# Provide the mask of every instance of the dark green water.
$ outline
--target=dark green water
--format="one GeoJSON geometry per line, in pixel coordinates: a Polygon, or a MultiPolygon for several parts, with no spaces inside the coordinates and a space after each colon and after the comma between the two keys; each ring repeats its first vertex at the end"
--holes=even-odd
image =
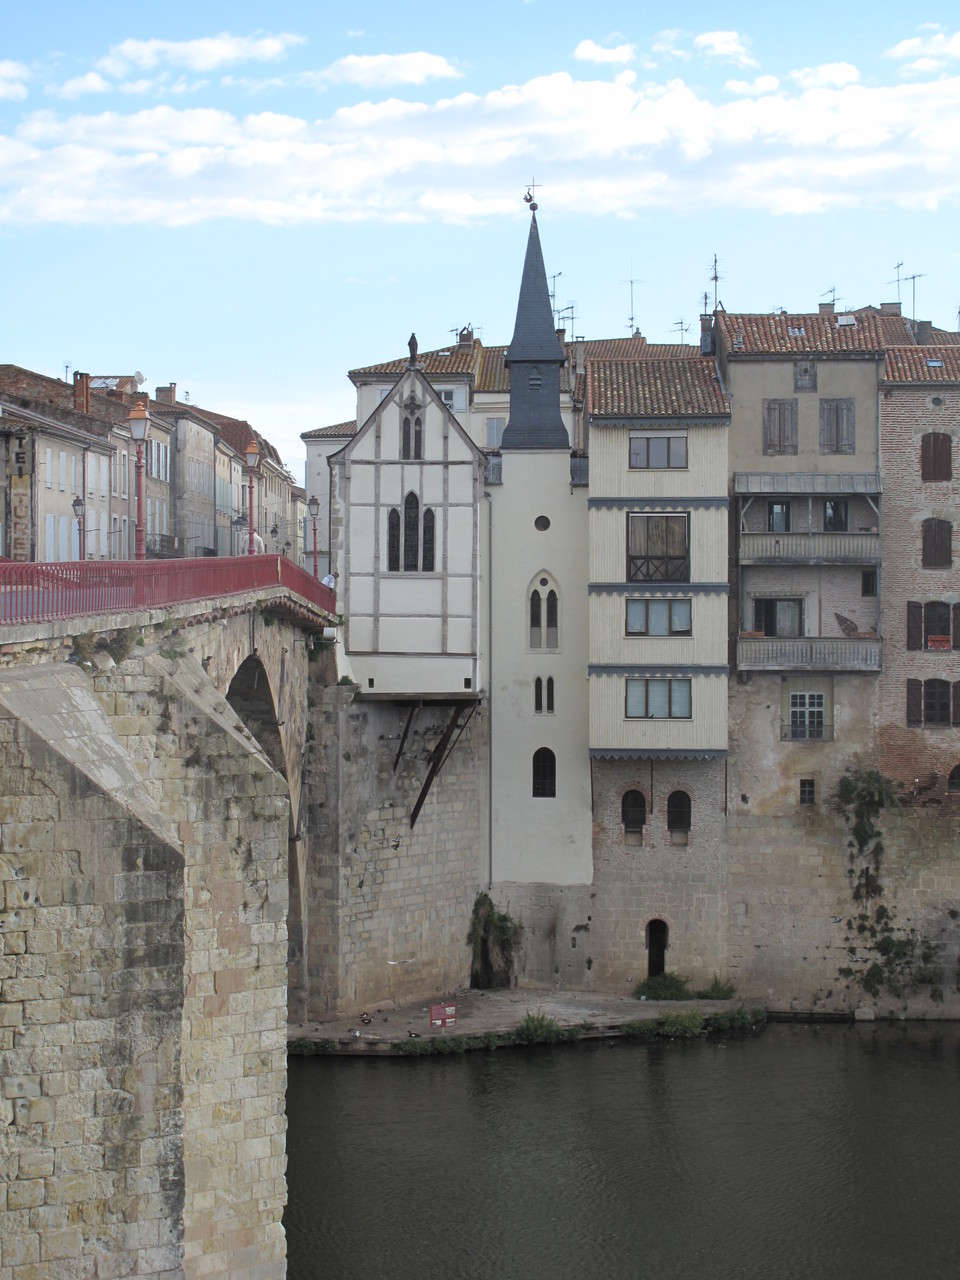
{"type": "Polygon", "coordinates": [[[774,1026],[745,1041],[586,1046],[474,1054],[448,1059],[369,1061],[291,1058],[288,1098],[289,1205],[286,1217],[290,1280],[372,1277],[376,1280],[540,1280],[591,1279],[848,1280],[960,1277],[960,1027],[774,1026]]]}

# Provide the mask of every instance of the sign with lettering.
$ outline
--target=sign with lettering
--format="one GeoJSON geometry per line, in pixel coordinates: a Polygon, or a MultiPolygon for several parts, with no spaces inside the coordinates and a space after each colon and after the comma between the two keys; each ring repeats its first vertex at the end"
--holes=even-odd
{"type": "Polygon", "coordinates": [[[457,1025],[457,1008],[456,1004],[439,1003],[430,1005],[430,1022],[432,1028],[444,1028],[457,1025]]]}

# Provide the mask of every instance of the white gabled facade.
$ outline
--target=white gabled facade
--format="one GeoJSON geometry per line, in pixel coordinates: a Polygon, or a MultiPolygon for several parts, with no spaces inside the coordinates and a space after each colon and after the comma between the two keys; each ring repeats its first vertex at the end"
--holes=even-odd
{"type": "Polygon", "coordinates": [[[484,684],[479,662],[480,503],[483,479],[483,457],[413,361],[388,393],[376,406],[353,438],[331,458],[331,561],[339,575],[338,604],[345,616],[344,647],[364,695],[395,697],[445,697],[473,700],[484,684]]]}

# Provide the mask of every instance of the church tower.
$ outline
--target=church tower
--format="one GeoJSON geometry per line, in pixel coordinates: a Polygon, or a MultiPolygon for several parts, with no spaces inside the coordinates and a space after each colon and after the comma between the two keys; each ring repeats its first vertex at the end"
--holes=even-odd
{"type": "Polygon", "coordinates": [[[536,204],[531,204],[532,216],[520,289],[513,337],[503,361],[510,370],[510,417],[502,439],[501,449],[569,449],[569,438],[560,414],[560,370],[566,359],[564,349],[556,333],[536,219],[536,204]]]}

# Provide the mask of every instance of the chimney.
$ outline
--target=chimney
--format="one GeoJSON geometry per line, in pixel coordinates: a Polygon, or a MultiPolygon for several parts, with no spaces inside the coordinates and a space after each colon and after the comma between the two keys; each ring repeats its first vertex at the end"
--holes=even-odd
{"type": "Polygon", "coordinates": [[[585,341],[582,339],[577,339],[575,343],[576,374],[581,374],[585,372],[585,341]]]}
{"type": "Polygon", "coordinates": [[[167,386],[162,387],[158,386],[156,389],[155,401],[159,404],[174,406],[176,402],[176,395],[177,383],[172,383],[167,386]]]}
{"type": "Polygon", "coordinates": [[[834,313],[834,302],[819,302],[819,314],[822,316],[832,316],[834,313]]]}
{"type": "Polygon", "coordinates": [[[915,340],[918,345],[927,345],[931,344],[932,338],[932,321],[928,320],[919,320],[914,322],[914,330],[915,340]]]}
{"type": "Polygon", "coordinates": [[[565,341],[565,328],[556,328],[556,333],[558,340],[562,345],[565,341]]]}
{"type": "Polygon", "coordinates": [[[901,316],[901,304],[898,300],[897,302],[882,302],[880,305],[880,313],[897,316],[901,316]]]}
{"type": "Polygon", "coordinates": [[[458,346],[472,348],[473,344],[473,333],[472,326],[468,325],[460,329],[458,335],[458,346]]]}
{"type": "Polygon", "coordinates": [[[712,315],[704,314],[700,318],[700,353],[705,356],[713,354],[715,350],[714,342],[713,325],[712,315]]]}
{"type": "Polygon", "coordinates": [[[74,376],[74,408],[76,412],[90,415],[90,373],[75,371],[74,376]]]}

